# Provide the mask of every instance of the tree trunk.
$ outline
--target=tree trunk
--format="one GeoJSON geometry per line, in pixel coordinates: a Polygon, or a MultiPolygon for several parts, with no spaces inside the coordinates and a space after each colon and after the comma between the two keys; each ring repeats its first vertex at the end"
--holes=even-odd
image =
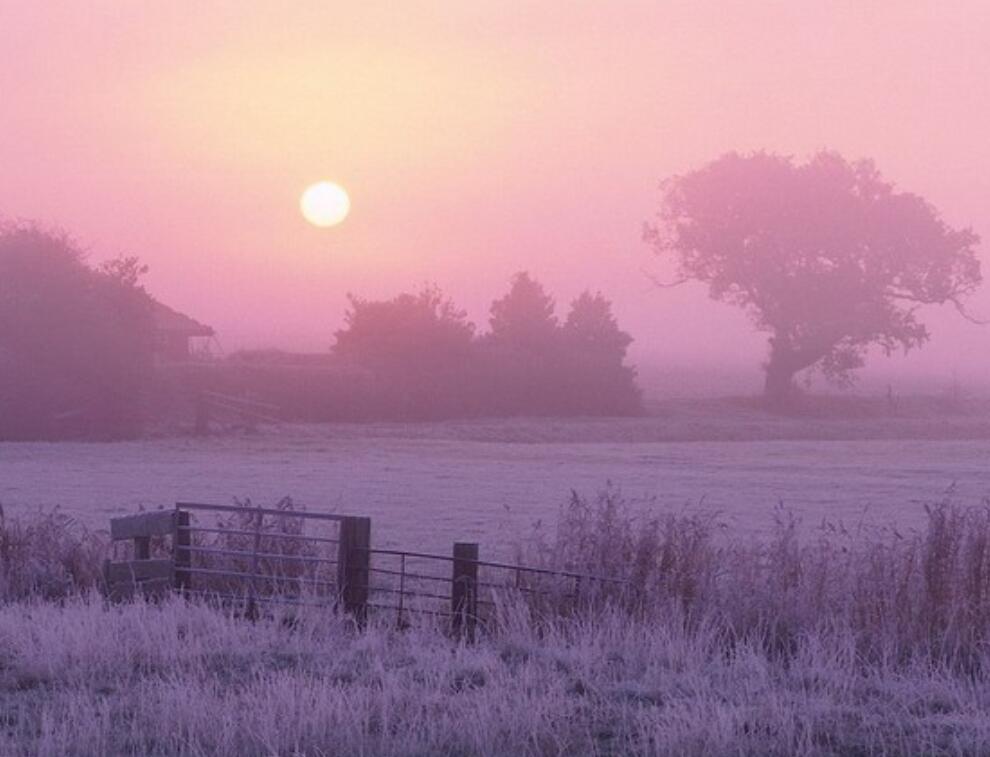
{"type": "Polygon", "coordinates": [[[764,398],[767,404],[772,407],[779,407],[787,405],[793,398],[796,391],[794,380],[795,371],[790,369],[782,363],[776,363],[772,360],[765,366],[766,372],[764,390],[764,398]]]}
{"type": "Polygon", "coordinates": [[[795,374],[802,367],[787,337],[776,335],[770,338],[770,357],[764,366],[765,371],[764,400],[768,406],[777,408],[787,405],[794,397],[796,390],[794,379],[795,374]]]}
{"type": "Polygon", "coordinates": [[[804,343],[796,345],[786,336],[776,335],[770,338],[770,357],[764,366],[765,374],[764,398],[768,406],[779,408],[791,404],[796,398],[798,391],[794,378],[799,371],[814,365],[825,356],[834,343],[824,339],[806,339],[804,343]]]}

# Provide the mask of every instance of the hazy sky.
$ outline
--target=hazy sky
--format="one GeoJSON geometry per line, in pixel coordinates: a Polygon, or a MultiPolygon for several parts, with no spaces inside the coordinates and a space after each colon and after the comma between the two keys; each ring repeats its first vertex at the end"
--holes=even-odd
{"type": "MultiPolygon", "coordinates": [[[[690,169],[729,150],[767,149],[802,156],[826,146],[852,157],[873,157],[886,177],[932,201],[952,225],[969,225],[990,238],[990,2],[727,2],[468,2],[263,2],[259,1],[138,3],[125,0],[0,0],[0,216],[36,219],[66,227],[100,260],[122,252],[137,254],[152,267],[146,285],[162,300],[216,327],[226,350],[249,345],[324,350],[341,319],[347,291],[381,297],[433,280],[480,321],[513,272],[528,268],[565,303],[587,286],[613,297],[621,323],[637,338],[634,355],[639,360],[759,365],[765,342],[732,307],[710,302],[700,287],[657,291],[642,270],[661,272],[640,239],[642,223],[653,213],[660,178],[690,169]],[[300,191],[318,179],[335,179],[349,190],[354,210],[338,228],[316,229],[300,218],[300,191]]],[[[892,366],[947,375],[990,370],[990,332],[935,311],[932,342],[919,356],[892,366]]],[[[972,302],[972,310],[990,318],[990,284],[972,302]]]]}

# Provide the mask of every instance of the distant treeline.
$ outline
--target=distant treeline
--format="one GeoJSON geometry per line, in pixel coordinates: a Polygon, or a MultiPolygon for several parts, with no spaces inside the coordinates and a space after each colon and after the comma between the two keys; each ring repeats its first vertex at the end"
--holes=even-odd
{"type": "Polygon", "coordinates": [[[420,418],[480,415],[625,415],[640,412],[641,400],[633,369],[624,363],[631,337],[618,327],[609,302],[601,294],[583,293],[574,301],[562,323],[555,316],[554,301],[528,273],[519,273],[513,278],[509,292],[492,303],[488,331],[479,335],[464,313],[433,287],[380,302],[351,297],[344,328],[337,332],[334,354],[347,364],[372,372],[381,387],[388,404],[399,417],[420,418]]]}
{"type": "MultiPolygon", "coordinates": [[[[45,438],[79,434],[112,437],[139,434],[143,417],[170,415],[199,390],[250,396],[277,405],[292,417],[308,420],[432,419],[515,415],[611,415],[639,413],[642,402],[633,371],[625,362],[630,337],[618,327],[606,298],[586,292],[575,300],[563,320],[558,322],[552,298],[526,273],[517,274],[508,293],[492,304],[488,328],[481,334],[462,311],[434,287],[376,302],[353,296],[332,351],[305,357],[260,350],[200,366],[174,364],[188,356],[188,338],[154,328],[162,309],[138,284],[143,269],[134,258],[121,258],[99,268],[91,267],[67,238],[27,225],[0,226],[0,438],[45,438]],[[156,339],[160,358],[170,366],[154,366],[156,339]]],[[[889,355],[922,347],[931,337],[921,306],[950,304],[967,320],[982,322],[965,307],[982,282],[979,237],[971,228],[952,229],[929,202],[884,180],[870,160],[851,161],[825,150],[803,163],[771,153],[727,154],[700,168],[664,181],[657,217],[645,227],[645,239],[674,272],[670,286],[692,281],[707,285],[711,298],[743,308],[757,330],[768,335],[763,399],[769,409],[790,412],[805,404],[798,379],[817,371],[835,387],[849,388],[872,349],[889,355]]]]}
{"type": "Polygon", "coordinates": [[[324,357],[268,351],[237,352],[221,365],[186,368],[180,383],[232,394],[248,394],[279,406],[291,418],[315,420],[429,420],[489,416],[536,415],[553,416],[637,414],[643,407],[633,368],[624,363],[631,337],[618,327],[608,299],[586,291],[574,301],[562,323],[556,316],[553,298],[527,272],[514,276],[509,292],[492,304],[488,331],[480,334],[464,313],[435,287],[378,301],[351,296],[343,328],[337,332],[333,352],[324,357]]]}
{"type": "Polygon", "coordinates": [[[187,423],[189,399],[201,390],[247,395],[279,406],[287,417],[300,420],[418,420],[526,414],[553,415],[631,414],[640,411],[640,400],[633,369],[623,363],[630,337],[618,328],[607,299],[586,292],[573,302],[564,322],[557,322],[552,298],[528,274],[517,274],[507,295],[492,304],[489,331],[479,335],[464,313],[434,287],[379,302],[352,297],[332,353],[298,357],[272,350],[240,354],[195,365],[156,365],[154,301],[138,282],[144,269],[135,258],[119,258],[96,268],[86,263],[84,255],[67,236],[28,225],[0,226],[0,439],[123,438],[136,436],[183,404],[187,423]]]}

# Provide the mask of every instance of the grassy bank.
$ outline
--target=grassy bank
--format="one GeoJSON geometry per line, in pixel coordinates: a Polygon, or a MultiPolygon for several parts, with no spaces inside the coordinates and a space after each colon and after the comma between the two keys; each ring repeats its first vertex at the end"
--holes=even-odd
{"type": "Polygon", "coordinates": [[[100,537],[63,522],[61,530],[7,521],[0,544],[3,604],[0,608],[0,753],[14,755],[166,754],[219,755],[634,754],[983,754],[990,750],[990,647],[990,515],[985,508],[929,507],[927,529],[918,533],[799,528],[781,512],[771,540],[737,540],[709,516],[637,519],[615,491],[608,491],[589,501],[574,495],[553,529],[538,531],[519,550],[528,562],[630,577],[634,590],[598,596],[576,615],[506,599],[496,627],[475,645],[458,644],[429,622],[398,632],[386,616],[358,632],[347,619],[315,608],[289,620],[276,614],[250,623],[220,609],[175,599],[159,604],[106,605],[98,593],[98,572],[85,567],[101,548],[100,537]],[[44,544],[54,534],[46,557],[27,564],[25,543],[44,544]]]}

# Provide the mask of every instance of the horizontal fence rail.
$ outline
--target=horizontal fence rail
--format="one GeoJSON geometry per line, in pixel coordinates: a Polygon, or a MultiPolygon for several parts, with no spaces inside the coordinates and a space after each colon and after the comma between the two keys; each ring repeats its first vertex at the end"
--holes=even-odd
{"type": "Polygon", "coordinates": [[[352,516],[344,516],[336,514],[271,508],[251,507],[239,505],[228,505],[184,502],[178,502],[175,507],[176,510],[228,512],[245,514],[247,513],[279,516],[293,519],[312,520],[342,521],[352,516]]]}
{"type": "MultiPolygon", "coordinates": [[[[269,552],[256,552],[241,550],[230,550],[217,548],[189,546],[185,548],[187,552],[195,553],[241,557],[264,558],[275,558],[280,560],[297,561],[311,563],[337,564],[337,560],[315,557],[269,552]]],[[[195,530],[187,528],[183,530],[191,532],[195,530]]]]}
{"type": "Polygon", "coordinates": [[[200,391],[194,395],[195,416],[194,421],[194,431],[198,436],[209,433],[211,422],[217,416],[236,418],[253,428],[258,423],[279,424],[281,412],[279,406],[248,398],[208,391],[200,391]]]}
{"type": "Polygon", "coordinates": [[[239,597],[252,614],[259,602],[279,601],[290,604],[337,605],[342,584],[338,570],[340,530],[348,516],[285,509],[179,502],[176,509],[198,519],[183,527],[188,544],[183,550],[187,577],[185,589],[227,600],[239,597]],[[216,526],[200,525],[198,518],[209,513],[227,521],[216,526]],[[312,533],[312,528],[331,528],[331,532],[312,533]]]}

